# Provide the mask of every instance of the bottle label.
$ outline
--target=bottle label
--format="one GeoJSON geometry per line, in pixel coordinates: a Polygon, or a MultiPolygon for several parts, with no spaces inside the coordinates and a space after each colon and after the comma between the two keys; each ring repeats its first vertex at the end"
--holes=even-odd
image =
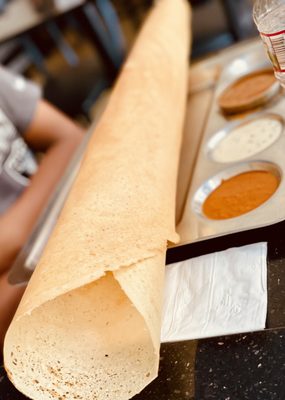
{"type": "Polygon", "coordinates": [[[285,72],[285,30],[280,32],[266,34],[261,32],[260,33],[262,40],[265,45],[269,57],[273,65],[275,71],[280,72],[285,72]]]}

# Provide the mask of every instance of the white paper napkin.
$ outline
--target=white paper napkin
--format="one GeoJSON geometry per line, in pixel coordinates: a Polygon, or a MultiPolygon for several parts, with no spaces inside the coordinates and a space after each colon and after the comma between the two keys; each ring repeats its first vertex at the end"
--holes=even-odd
{"type": "Polygon", "coordinates": [[[185,340],[229,334],[260,330],[265,328],[267,308],[267,243],[258,243],[211,254],[168,265],[166,271],[163,318],[161,337],[162,342],[185,340]]]}

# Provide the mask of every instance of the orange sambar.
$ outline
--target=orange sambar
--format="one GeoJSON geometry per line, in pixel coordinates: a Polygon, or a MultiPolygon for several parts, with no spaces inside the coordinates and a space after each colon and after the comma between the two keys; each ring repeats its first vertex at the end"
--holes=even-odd
{"type": "Polygon", "coordinates": [[[279,180],[274,174],[268,171],[250,171],[235,176],[229,179],[222,181],[221,185],[210,194],[203,204],[203,212],[208,218],[218,220],[236,217],[246,213],[256,208],[268,200],[272,196],[279,186],[279,180]]]}

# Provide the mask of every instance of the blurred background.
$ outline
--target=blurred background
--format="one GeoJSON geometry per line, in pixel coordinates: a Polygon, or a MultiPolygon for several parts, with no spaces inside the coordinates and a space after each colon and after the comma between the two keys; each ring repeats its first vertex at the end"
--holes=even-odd
{"type": "MultiPolygon", "coordinates": [[[[39,83],[43,89],[44,97],[73,118],[87,125],[95,117],[97,101],[112,85],[123,62],[149,9],[154,4],[152,0],[0,0],[0,62],[16,72],[22,74],[39,83]]],[[[238,42],[256,36],[257,32],[252,19],[253,0],[190,0],[193,7],[193,19],[192,23],[193,41],[192,59],[198,59],[238,42]]]]}

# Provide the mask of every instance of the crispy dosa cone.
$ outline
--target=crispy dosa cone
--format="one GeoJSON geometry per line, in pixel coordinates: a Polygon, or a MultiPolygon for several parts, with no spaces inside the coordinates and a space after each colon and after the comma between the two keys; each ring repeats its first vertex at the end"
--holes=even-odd
{"type": "Polygon", "coordinates": [[[84,161],[50,240],[31,280],[5,339],[4,354],[5,364],[9,377],[18,389],[30,398],[42,400],[49,399],[127,399],[139,392],[156,377],[158,369],[161,309],[165,256],[167,240],[174,241],[178,239],[175,229],[175,199],[178,162],[186,100],[190,25],[189,12],[186,0],[160,0],[152,10],[124,67],[112,94],[106,110],[89,144],[84,161]]]}

